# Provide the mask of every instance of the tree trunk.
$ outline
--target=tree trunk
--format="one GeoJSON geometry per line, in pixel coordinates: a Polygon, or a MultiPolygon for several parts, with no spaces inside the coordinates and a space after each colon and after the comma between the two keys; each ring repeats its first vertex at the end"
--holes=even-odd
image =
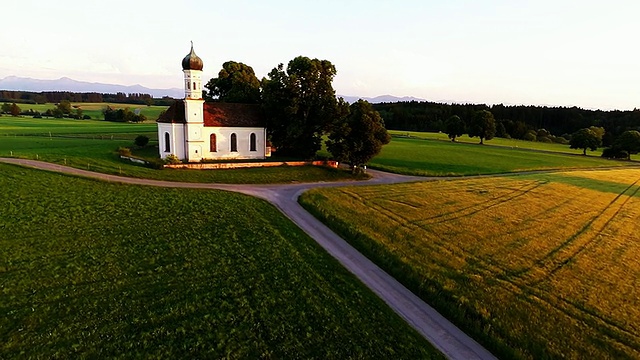
{"type": "Polygon", "coordinates": [[[587,156],[586,155],[586,150],[588,149],[584,148],[583,151],[583,155],[587,156]]]}
{"type": "Polygon", "coordinates": [[[478,144],[483,145],[483,142],[484,138],[482,137],[480,137],[480,143],[478,144]]]}

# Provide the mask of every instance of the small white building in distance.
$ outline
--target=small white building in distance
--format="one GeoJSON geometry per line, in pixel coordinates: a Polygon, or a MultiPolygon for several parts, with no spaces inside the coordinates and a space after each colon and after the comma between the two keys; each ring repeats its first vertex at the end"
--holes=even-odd
{"type": "Polygon", "coordinates": [[[184,75],[185,99],[176,101],[157,119],[160,158],[164,158],[172,154],[184,161],[191,162],[198,162],[204,160],[244,159],[263,159],[270,156],[271,149],[267,146],[265,121],[259,105],[224,103],[205,103],[202,96],[202,77],[203,61],[195,54],[192,43],[191,52],[181,61],[184,75]]]}

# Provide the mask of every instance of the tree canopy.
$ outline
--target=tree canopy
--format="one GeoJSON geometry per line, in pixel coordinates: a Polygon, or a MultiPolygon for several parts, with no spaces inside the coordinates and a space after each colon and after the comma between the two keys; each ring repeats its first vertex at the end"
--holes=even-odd
{"type": "Polygon", "coordinates": [[[626,152],[627,154],[627,159],[630,159],[630,154],[637,154],[640,150],[640,132],[633,130],[628,130],[621,134],[616,140],[613,145],[613,148],[616,148],[626,152]]]}
{"type": "Polygon", "coordinates": [[[327,148],[336,160],[348,163],[352,165],[354,172],[358,170],[380,152],[382,146],[389,143],[391,138],[384,126],[384,123],[378,112],[373,109],[370,103],[364,100],[360,100],[349,106],[349,114],[346,119],[335,121],[329,134],[329,139],[327,143],[327,148]]]}
{"type": "Polygon", "coordinates": [[[476,137],[476,136],[480,138],[480,144],[484,144],[484,140],[491,140],[494,136],[496,131],[496,127],[495,120],[493,115],[490,111],[486,110],[478,110],[474,115],[471,120],[468,131],[468,135],[471,137],[476,137]]]}
{"type": "Polygon", "coordinates": [[[285,71],[283,64],[273,69],[262,82],[263,98],[263,107],[267,116],[268,125],[267,130],[274,146],[279,154],[299,156],[306,158],[313,157],[321,147],[322,133],[328,130],[329,125],[341,114],[332,84],[336,71],[332,63],[327,60],[322,60],[299,56],[289,62],[285,71]]]}
{"type": "Polygon", "coordinates": [[[217,78],[213,78],[204,86],[208,90],[205,95],[205,99],[210,100],[217,99],[222,102],[237,103],[258,104],[260,101],[260,82],[256,76],[252,67],[240,62],[228,61],[223,64],[223,68],[220,71],[217,78]]]}
{"type": "Polygon", "coordinates": [[[465,123],[458,115],[454,115],[450,117],[445,121],[445,132],[451,140],[451,141],[455,142],[456,137],[463,135],[465,131],[465,123]]]}
{"type": "Polygon", "coordinates": [[[599,136],[596,132],[589,128],[584,128],[575,132],[571,137],[569,145],[571,149],[583,149],[583,155],[586,155],[586,150],[589,149],[594,152],[601,144],[602,134],[603,136],[604,132],[599,136]]]}
{"type": "Polygon", "coordinates": [[[10,107],[10,112],[12,116],[16,116],[20,115],[21,110],[19,106],[15,103],[12,103],[10,107]]]}

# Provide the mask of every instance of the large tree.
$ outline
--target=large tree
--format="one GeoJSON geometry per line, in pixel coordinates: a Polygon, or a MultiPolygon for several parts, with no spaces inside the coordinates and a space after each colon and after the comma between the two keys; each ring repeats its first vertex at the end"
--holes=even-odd
{"type": "Polygon", "coordinates": [[[458,115],[454,115],[450,117],[445,121],[445,131],[448,135],[452,142],[455,142],[456,137],[461,136],[465,131],[465,123],[458,115]]]}
{"type": "Polygon", "coordinates": [[[15,103],[12,103],[11,105],[10,112],[12,116],[16,116],[20,115],[21,111],[20,107],[15,103]]]}
{"type": "MultiPolygon", "coordinates": [[[[348,107],[350,114],[344,119],[335,122],[332,127],[327,144],[327,148],[336,160],[349,163],[352,167],[354,172],[359,172],[369,160],[379,153],[383,145],[388,144],[391,138],[384,126],[384,123],[379,113],[372,108],[371,104],[364,100],[360,100],[348,107]]],[[[340,104],[343,104],[342,99],[340,99],[340,104]]]]}
{"type": "Polygon", "coordinates": [[[471,120],[468,133],[469,137],[476,137],[476,136],[480,138],[480,144],[484,144],[484,140],[490,140],[494,137],[496,130],[496,125],[495,120],[493,115],[490,111],[486,110],[480,110],[475,113],[471,120]]]}
{"type": "Polygon", "coordinates": [[[332,84],[336,71],[335,67],[327,60],[312,59],[300,56],[290,61],[285,70],[282,64],[272,70],[262,82],[263,96],[263,105],[268,121],[267,127],[271,141],[276,148],[278,154],[292,156],[308,158],[313,157],[321,147],[322,135],[336,118],[340,116],[340,111],[332,84]]]}
{"type": "Polygon", "coordinates": [[[218,74],[218,78],[212,78],[205,86],[208,90],[205,95],[206,100],[212,100],[217,99],[222,102],[256,104],[260,102],[260,82],[256,76],[252,67],[245,64],[232,61],[228,61],[223,64],[223,67],[218,74]]]}
{"type": "Polygon", "coordinates": [[[586,155],[586,150],[589,149],[593,151],[597,150],[598,146],[600,146],[602,137],[600,136],[590,128],[584,128],[579,130],[572,134],[569,144],[571,149],[583,149],[583,155],[586,155]]]}
{"type": "Polygon", "coordinates": [[[630,159],[630,154],[637,154],[640,150],[640,132],[633,130],[629,130],[621,134],[615,141],[612,148],[616,148],[625,151],[628,155],[627,159],[630,159]]]}

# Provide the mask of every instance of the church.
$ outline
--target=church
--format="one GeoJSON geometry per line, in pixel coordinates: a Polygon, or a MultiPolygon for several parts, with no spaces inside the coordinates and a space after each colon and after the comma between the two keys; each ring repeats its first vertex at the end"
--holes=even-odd
{"type": "Polygon", "coordinates": [[[184,77],[185,99],[177,101],[166,110],[157,120],[160,157],[164,159],[170,155],[175,155],[181,160],[187,162],[199,162],[205,160],[245,159],[264,159],[271,155],[271,149],[267,142],[266,125],[259,105],[224,103],[205,103],[202,94],[202,76],[203,62],[195,53],[192,44],[190,53],[182,60],[182,65],[184,77]]]}

